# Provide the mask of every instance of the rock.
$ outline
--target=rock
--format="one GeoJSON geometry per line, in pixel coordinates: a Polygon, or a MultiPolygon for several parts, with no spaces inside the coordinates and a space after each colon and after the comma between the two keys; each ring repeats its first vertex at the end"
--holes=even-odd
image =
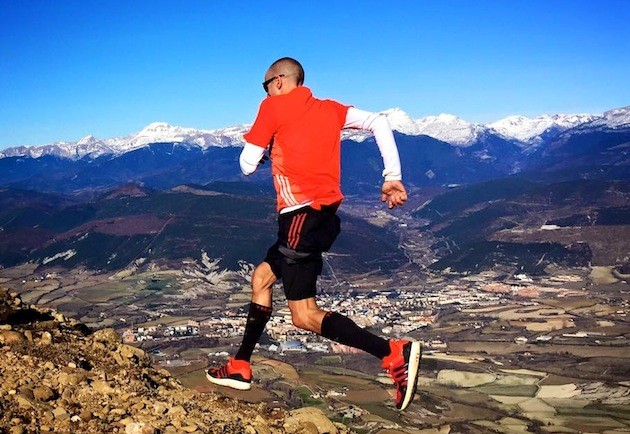
{"type": "Polygon", "coordinates": [[[17,387],[17,383],[16,379],[12,378],[7,378],[2,380],[4,381],[0,383],[0,385],[4,390],[8,391],[16,388],[17,387]]]}
{"type": "Polygon", "coordinates": [[[89,410],[84,408],[84,410],[83,408],[79,414],[80,419],[81,417],[81,420],[86,422],[91,420],[92,418],[92,412],[89,410]]]}
{"type": "Polygon", "coordinates": [[[32,389],[28,387],[22,387],[24,388],[20,389],[20,394],[25,397],[32,400],[33,398],[34,400],[34,394],[32,389]]]}
{"type": "Polygon", "coordinates": [[[56,330],[59,328],[59,324],[57,321],[53,320],[48,320],[44,321],[41,321],[37,323],[36,324],[36,328],[41,331],[51,331],[56,330]]]}
{"type": "Polygon", "coordinates": [[[191,425],[182,426],[180,429],[185,432],[190,433],[192,433],[198,430],[198,426],[194,424],[189,424],[191,425]]]}
{"type": "Polygon", "coordinates": [[[2,330],[0,333],[0,341],[7,345],[22,344],[27,343],[27,338],[21,332],[10,330],[2,330]]]}
{"type": "Polygon", "coordinates": [[[77,367],[76,363],[72,362],[69,362],[68,365],[68,367],[72,369],[76,369],[77,367]]]}
{"type": "Polygon", "coordinates": [[[21,394],[17,394],[14,399],[18,404],[20,408],[27,409],[33,407],[33,400],[21,394]]]}
{"type": "Polygon", "coordinates": [[[45,345],[49,345],[53,343],[53,338],[52,334],[48,331],[44,331],[41,336],[40,340],[40,344],[45,345]]]}
{"type": "Polygon", "coordinates": [[[166,369],[162,368],[157,371],[159,374],[167,378],[170,378],[172,376],[170,372],[166,369]]]}
{"type": "Polygon", "coordinates": [[[256,434],[271,434],[271,431],[268,424],[266,420],[259,415],[257,415],[252,425],[255,429],[256,434]]]}
{"type": "Polygon", "coordinates": [[[61,372],[58,376],[58,383],[63,386],[68,385],[76,386],[86,379],[86,374],[79,372],[73,373],[61,372]]]}
{"type": "Polygon", "coordinates": [[[166,405],[166,404],[163,403],[158,401],[154,403],[153,408],[153,414],[158,415],[162,415],[166,413],[168,409],[166,405]]]}
{"type": "Polygon", "coordinates": [[[118,352],[113,352],[112,355],[117,364],[121,366],[124,366],[128,364],[127,359],[126,359],[118,352]]]}
{"type": "Polygon", "coordinates": [[[12,326],[8,324],[0,324],[0,331],[7,330],[5,331],[12,330],[12,326]]]}
{"type": "Polygon", "coordinates": [[[40,401],[44,401],[45,402],[49,401],[55,397],[55,395],[52,389],[46,386],[38,386],[40,387],[36,387],[33,391],[34,398],[40,401]]]}
{"type": "Polygon", "coordinates": [[[103,343],[97,342],[93,342],[92,347],[94,350],[101,351],[106,351],[107,349],[107,348],[103,343]]]}
{"type": "Polygon", "coordinates": [[[103,343],[107,347],[114,350],[121,341],[121,338],[116,331],[110,328],[105,329],[98,330],[93,333],[92,337],[93,341],[103,343]]]}
{"type": "MultiPolygon", "coordinates": [[[[319,434],[320,432],[316,424],[310,421],[303,421],[299,423],[299,428],[298,432],[301,434],[319,434]]],[[[331,433],[331,431],[325,431],[326,434],[331,433]]],[[[333,431],[336,432],[338,431],[333,431]]]]}
{"type": "Polygon", "coordinates": [[[81,422],[82,419],[77,415],[73,415],[70,420],[75,423],[81,422]]]}
{"type": "Polygon", "coordinates": [[[132,423],[127,423],[125,426],[125,434],[143,434],[143,428],[145,427],[145,423],[141,422],[130,422],[132,423]]]}
{"type": "Polygon", "coordinates": [[[120,353],[123,357],[128,358],[133,358],[134,356],[138,358],[139,360],[144,358],[146,353],[142,350],[138,348],[126,344],[122,344],[120,348],[120,353]]]}
{"type": "Polygon", "coordinates": [[[33,334],[31,330],[25,330],[24,333],[24,335],[29,343],[33,343],[34,341],[33,334]]]}
{"type": "Polygon", "coordinates": [[[20,426],[14,426],[16,427],[12,427],[9,432],[11,434],[23,434],[24,432],[24,428],[20,426]]]}
{"type": "Polygon", "coordinates": [[[107,381],[100,380],[96,380],[92,382],[91,386],[94,390],[95,391],[99,393],[110,394],[114,392],[114,390],[109,384],[107,381]]]}
{"type": "Polygon", "coordinates": [[[145,403],[141,401],[142,402],[140,402],[133,404],[131,408],[135,411],[139,411],[145,408],[145,403]]]}
{"type": "Polygon", "coordinates": [[[62,399],[63,399],[68,402],[74,401],[73,400],[73,399],[75,392],[74,388],[70,387],[68,387],[64,389],[62,393],[62,399]]]}
{"type": "Polygon", "coordinates": [[[183,416],[187,415],[187,411],[180,405],[179,405],[172,407],[169,409],[167,414],[170,416],[183,416]]]}
{"type": "Polygon", "coordinates": [[[56,420],[62,420],[69,419],[69,416],[65,408],[61,407],[56,407],[52,412],[56,420]]]}
{"type": "Polygon", "coordinates": [[[338,431],[334,424],[328,419],[322,411],[313,407],[307,407],[291,411],[285,421],[284,427],[289,432],[296,433],[300,432],[309,433],[304,430],[312,430],[311,424],[318,430],[314,433],[325,433],[336,434],[338,431]]]}

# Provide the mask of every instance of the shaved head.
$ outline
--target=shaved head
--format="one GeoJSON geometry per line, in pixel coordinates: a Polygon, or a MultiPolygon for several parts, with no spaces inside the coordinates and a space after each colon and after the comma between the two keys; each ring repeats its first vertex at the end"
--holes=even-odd
{"type": "Polygon", "coordinates": [[[271,76],[280,75],[284,75],[293,79],[298,86],[304,84],[304,70],[301,64],[296,60],[292,58],[288,57],[284,57],[275,61],[268,69],[267,75],[271,76]]]}

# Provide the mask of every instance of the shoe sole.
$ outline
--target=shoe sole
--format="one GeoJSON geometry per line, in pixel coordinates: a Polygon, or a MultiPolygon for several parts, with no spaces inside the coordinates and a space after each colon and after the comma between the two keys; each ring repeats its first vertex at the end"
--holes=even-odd
{"type": "Polygon", "coordinates": [[[408,373],[407,388],[403,402],[399,410],[401,411],[405,410],[412,401],[415,395],[417,387],[417,381],[422,351],[422,342],[412,342],[410,351],[410,355],[408,365],[408,373]]]}
{"type": "Polygon", "coordinates": [[[251,390],[251,383],[248,383],[241,381],[228,378],[218,378],[212,377],[206,370],[206,377],[211,383],[219,385],[228,387],[239,390],[251,390]]]}

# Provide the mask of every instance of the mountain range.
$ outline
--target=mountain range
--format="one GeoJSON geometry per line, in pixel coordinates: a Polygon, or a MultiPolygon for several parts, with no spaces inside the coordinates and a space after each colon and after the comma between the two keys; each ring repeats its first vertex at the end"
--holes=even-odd
{"type": "MultiPolygon", "coordinates": [[[[532,150],[544,143],[545,137],[558,134],[574,128],[596,128],[613,129],[630,127],[630,106],[608,111],[601,115],[581,114],[564,114],[544,115],[533,118],[522,116],[512,116],[484,125],[471,123],[450,114],[442,114],[420,118],[415,120],[401,109],[395,108],[382,112],[388,119],[393,130],[408,136],[427,136],[458,147],[469,147],[488,136],[495,136],[501,139],[515,143],[524,149],[532,150]]],[[[207,130],[175,126],[162,122],[153,122],[138,132],[125,137],[102,139],[89,135],[76,142],[65,141],[39,146],[23,146],[8,148],[0,152],[0,158],[13,157],[25,157],[38,158],[45,155],[52,155],[68,159],[95,158],[110,154],[120,155],[156,143],[178,143],[202,148],[215,147],[244,146],[243,134],[249,129],[250,125],[241,125],[215,130],[207,130]]],[[[371,135],[362,131],[346,130],[343,135],[344,140],[362,141],[371,135]]]]}
{"type": "MultiPolygon", "coordinates": [[[[572,178],[625,177],[628,165],[627,144],[630,140],[630,106],[605,112],[601,115],[551,115],[530,119],[523,117],[508,118],[490,125],[471,124],[450,115],[429,116],[415,121],[399,108],[384,112],[393,128],[401,157],[404,178],[407,185],[420,187],[475,183],[534,170],[552,171],[572,178]]],[[[262,184],[270,191],[269,164],[247,179],[239,172],[238,159],[247,125],[236,126],[219,130],[203,130],[177,127],[162,123],[152,123],[141,131],[126,137],[101,140],[88,136],[77,142],[63,142],[37,147],[11,148],[0,152],[0,186],[4,187],[74,195],[78,194],[95,195],[129,182],[139,183],[150,188],[161,190],[185,184],[205,185],[217,181],[246,181],[262,184]]],[[[367,132],[347,129],[342,136],[342,187],[347,195],[360,194],[377,189],[381,179],[382,161],[373,137],[367,132]]]]}
{"type": "MultiPolygon", "coordinates": [[[[101,140],[89,136],[76,143],[58,143],[42,147],[7,149],[0,159],[0,267],[31,261],[47,264],[63,259],[65,265],[106,269],[125,268],[141,257],[156,261],[180,261],[206,251],[213,257],[221,257],[226,267],[238,267],[239,261],[256,262],[258,253],[272,241],[272,232],[261,231],[261,224],[272,227],[275,214],[269,164],[265,164],[252,176],[241,175],[238,161],[246,125],[211,131],[182,128],[155,122],[138,133],[125,138],[101,140]]],[[[550,115],[532,119],[513,117],[488,125],[474,125],[447,114],[415,120],[397,108],[384,112],[394,129],[405,181],[411,197],[407,212],[434,237],[431,248],[438,260],[432,267],[459,271],[490,269],[501,263],[540,273],[550,262],[581,267],[589,263],[602,265],[627,263],[627,233],[630,205],[630,106],[595,115],[550,115]],[[546,225],[566,228],[555,232],[539,229],[546,225]],[[594,222],[583,230],[583,222],[594,222]]],[[[360,273],[372,269],[393,270],[406,262],[397,242],[389,243],[388,228],[374,227],[362,219],[347,217],[344,231],[329,262],[334,269],[360,273]]],[[[342,189],[347,196],[358,196],[378,202],[383,162],[373,137],[361,131],[344,131],[342,139],[342,189]]]]}

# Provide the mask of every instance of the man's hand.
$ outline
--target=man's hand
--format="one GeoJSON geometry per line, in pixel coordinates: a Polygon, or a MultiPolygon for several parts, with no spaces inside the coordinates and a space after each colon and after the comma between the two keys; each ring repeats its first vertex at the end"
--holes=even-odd
{"type": "Polygon", "coordinates": [[[407,193],[405,188],[401,181],[385,181],[382,187],[382,191],[381,202],[388,202],[388,208],[391,209],[397,206],[402,206],[407,199],[407,193]]]}

